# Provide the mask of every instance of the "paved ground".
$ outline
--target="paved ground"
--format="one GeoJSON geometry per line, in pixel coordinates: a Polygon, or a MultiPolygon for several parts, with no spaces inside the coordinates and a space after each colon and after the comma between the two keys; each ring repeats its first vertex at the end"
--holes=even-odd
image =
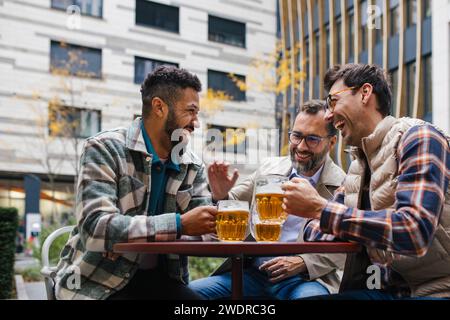
{"type": "Polygon", "coordinates": [[[25,289],[30,300],[47,300],[46,291],[44,282],[25,282],[25,289]]]}
{"type": "MultiPolygon", "coordinates": [[[[26,295],[21,298],[32,300],[47,300],[45,285],[46,284],[42,281],[38,282],[21,282],[26,295]]],[[[15,262],[14,269],[16,274],[18,274],[22,271],[26,269],[33,268],[40,268],[40,264],[38,260],[32,257],[26,256],[23,254],[16,254],[15,258],[15,262]]]]}

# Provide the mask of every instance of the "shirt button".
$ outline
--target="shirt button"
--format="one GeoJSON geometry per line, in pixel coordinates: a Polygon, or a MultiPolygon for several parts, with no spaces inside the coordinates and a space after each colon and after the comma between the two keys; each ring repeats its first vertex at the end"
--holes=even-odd
{"type": "Polygon", "coordinates": [[[106,289],[105,292],[105,293],[109,293],[110,291],[110,289],[106,289]]]}
{"type": "Polygon", "coordinates": [[[151,159],[151,157],[146,157],[145,161],[146,160],[148,163],[151,159]]]}
{"type": "Polygon", "coordinates": [[[124,278],[129,278],[130,277],[130,273],[126,273],[124,276],[126,277],[124,278]]]}
{"type": "Polygon", "coordinates": [[[159,173],[161,171],[161,167],[160,166],[156,166],[156,169],[159,173]]]}

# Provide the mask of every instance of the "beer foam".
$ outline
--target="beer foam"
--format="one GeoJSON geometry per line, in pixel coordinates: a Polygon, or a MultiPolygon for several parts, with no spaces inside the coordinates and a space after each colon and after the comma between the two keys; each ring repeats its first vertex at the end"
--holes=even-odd
{"type": "Polygon", "coordinates": [[[270,185],[266,185],[258,187],[257,190],[256,194],[283,194],[283,190],[281,189],[281,185],[272,185],[268,184],[270,185]]]}
{"type": "Polygon", "coordinates": [[[228,200],[219,201],[219,202],[217,207],[219,212],[244,212],[249,213],[249,203],[246,201],[228,200]]]}

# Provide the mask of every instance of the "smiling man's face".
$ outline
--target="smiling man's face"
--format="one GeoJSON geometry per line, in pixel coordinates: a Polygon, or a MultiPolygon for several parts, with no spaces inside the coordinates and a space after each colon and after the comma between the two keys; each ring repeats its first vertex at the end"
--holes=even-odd
{"type": "Polygon", "coordinates": [[[340,131],[344,141],[347,145],[358,146],[361,144],[361,140],[365,135],[366,129],[364,123],[364,110],[362,102],[362,95],[359,93],[360,89],[355,89],[356,93],[354,95],[352,90],[344,90],[348,88],[344,83],[342,79],[334,83],[330,90],[330,94],[337,92],[341,92],[331,97],[335,102],[335,107],[333,112],[327,110],[326,119],[327,121],[331,121],[336,128],[340,131]]]}
{"type": "Polygon", "coordinates": [[[329,137],[329,133],[327,129],[327,123],[324,118],[324,111],[320,111],[316,114],[309,114],[305,112],[300,112],[296,118],[292,131],[303,136],[314,136],[322,138],[322,141],[316,146],[312,148],[308,145],[304,138],[298,145],[290,143],[290,155],[293,166],[301,175],[311,176],[318,170],[325,161],[327,155],[334,144],[336,138],[335,136],[329,137]]]}
{"type": "MultiPolygon", "coordinates": [[[[199,125],[198,117],[199,109],[199,97],[198,92],[191,88],[187,88],[185,89],[180,89],[179,99],[176,101],[175,105],[169,108],[169,112],[166,121],[165,126],[165,130],[170,139],[173,132],[178,129],[183,129],[183,135],[188,139],[193,132],[199,125]]],[[[174,145],[178,143],[178,141],[173,141],[174,145]]]]}

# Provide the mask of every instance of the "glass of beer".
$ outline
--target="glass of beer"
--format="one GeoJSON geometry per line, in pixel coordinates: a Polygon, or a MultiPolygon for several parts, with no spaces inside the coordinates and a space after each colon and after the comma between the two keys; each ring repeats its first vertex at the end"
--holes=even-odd
{"type": "Polygon", "coordinates": [[[245,238],[250,216],[249,211],[249,204],[247,201],[227,200],[218,201],[217,208],[218,206],[218,213],[216,217],[216,229],[219,240],[224,241],[236,242],[237,241],[243,241],[245,238]]]}
{"type": "Polygon", "coordinates": [[[288,181],[288,177],[276,175],[270,175],[266,176],[261,176],[256,179],[255,192],[256,210],[261,220],[284,220],[287,218],[287,214],[283,210],[281,206],[283,202],[284,195],[281,186],[284,182],[288,181]]]}
{"type": "Polygon", "coordinates": [[[264,220],[260,219],[260,215],[256,211],[252,211],[251,218],[251,233],[255,240],[259,242],[275,242],[279,241],[281,233],[282,226],[284,221],[283,219],[274,219],[264,220]]]}

